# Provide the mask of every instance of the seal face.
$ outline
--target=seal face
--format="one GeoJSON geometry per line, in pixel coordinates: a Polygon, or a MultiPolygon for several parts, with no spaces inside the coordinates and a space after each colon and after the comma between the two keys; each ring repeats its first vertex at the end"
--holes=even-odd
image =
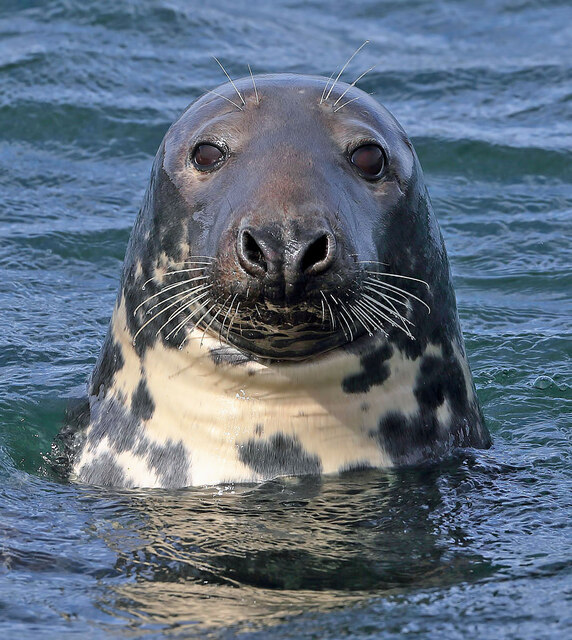
{"type": "Polygon", "coordinates": [[[75,437],[74,475],[81,481],[104,485],[177,487],[209,483],[262,481],[279,475],[331,473],[354,468],[409,464],[446,453],[454,446],[488,447],[491,441],[481,415],[463,345],[446,253],[413,147],[394,117],[367,94],[342,82],[325,92],[325,78],[290,75],[268,75],[224,85],[195,101],[169,129],[156,155],[147,192],[128,245],[119,294],[105,343],[89,384],[89,419],[75,437]]]}

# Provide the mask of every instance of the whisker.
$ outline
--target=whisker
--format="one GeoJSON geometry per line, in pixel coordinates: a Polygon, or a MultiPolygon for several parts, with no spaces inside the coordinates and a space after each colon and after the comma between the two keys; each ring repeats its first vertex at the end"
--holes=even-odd
{"type": "MultiPolygon", "coordinates": [[[[230,299],[229,295],[224,302],[222,304],[209,323],[205,328],[202,335],[200,345],[202,347],[203,342],[205,335],[207,331],[213,323],[218,315],[220,314],[224,307],[225,303],[230,299]]],[[[220,336],[220,331],[219,333],[219,338],[220,336]]]]}
{"type": "Polygon", "coordinates": [[[234,82],[220,61],[214,55],[213,57],[214,59],[220,67],[224,73],[235,90],[241,101],[244,106],[246,104],[244,99],[242,95],[236,86],[234,82]]]}
{"type": "Polygon", "coordinates": [[[391,307],[391,311],[384,305],[379,302],[376,302],[376,308],[380,307],[387,310],[391,313],[402,323],[400,326],[409,336],[411,339],[415,339],[406,324],[412,325],[410,326],[415,327],[414,323],[398,312],[394,305],[390,302],[384,294],[380,292],[374,292],[383,297],[383,301],[388,303],[391,307]]]}
{"type": "Polygon", "coordinates": [[[344,71],[352,60],[361,50],[365,45],[369,43],[369,40],[366,40],[350,57],[344,65],[338,74],[327,94],[324,99],[324,102],[328,100],[334,88],[344,71]]]}
{"type": "Polygon", "coordinates": [[[348,304],[350,308],[360,321],[362,325],[366,330],[369,336],[372,337],[375,333],[375,326],[372,331],[372,329],[365,313],[362,307],[358,307],[357,303],[352,304],[348,304]]]}
{"type": "MultiPolygon", "coordinates": [[[[214,303],[197,321],[193,321],[194,325],[194,326],[198,328],[200,324],[217,305],[219,303],[215,302],[214,303]]],[[[204,338],[204,331],[201,340],[200,345],[201,347],[204,338]]],[[[204,305],[202,305],[201,308],[204,308],[204,305]]],[[[215,318],[216,316],[218,314],[215,314],[215,318]]]]}
{"type": "MultiPolygon", "coordinates": [[[[184,269],[172,271],[167,271],[161,275],[164,277],[174,274],[190,272],[199,271],[204,271],[205,267],[198,267],[194,268],[184,269]]],[[[154,275],[143,283],[142,289],[145,289],[146,285],[157,278],[157,275],[154,275]]],[[[205,278],[208,276],[204,276],[205,278]]]]}
{"type": "Polygon", "coordinates": [[[211,320],[205,328],[204,328],[199,347],[203,348],[202,347],[205,335],[208,330],[222,310],[222,308],[220,308],[214,315],[211,320]]]}
{"type": "Polygon", "coordinates": [[[416,300],[426,307],[429,313],[431,313],[431,309],[427,303],[417,296],[400,288],[395,286],[388,283],[376,281],[368,281],[371,286],[394,291],[399,295],[403,295],[407,298],[412,298],[416,300]]]}
{"type": "Polygon", "coordinates": [[[328,79],[324,88],[323,91],[319,104],[321,104],[323,103],[325,94],[328,88],[329,84],[332,79],[334,75],[335,71],[333,72],[332,72],[328,79]]]}
{"type": "MultiPolygon", "coordinates": [[[[393,303],[392,300],[394,300],[398,303],[403,304],[408,312],[411,308],[409,301],[405,302],[400,301],[395,299],[380,291],[374,291],[373,293],[382,297],[383,303],[387,302],[387,303],[391,308],[394,315],[401,320],[404,324],[408,324],[413,327],[416,325],[411,321],[403,314],[399,311],[393,303]]],[[[383,304],[380,306],[384,306],[383,304]]]]}
{"type": "Polygon", "coordinates": [[[256,99],[257,104],[259,105],[260,103],[258,94],[257,89],[252,71],[250,65],[248,65],[248,67],[252,81],[256,99]]]}
{"type": "Polygon", "coordinates": [[[335,318],[330,305],[325,295],[321,290],[320,292],[327,307],[330,315],[332,325],[331,329],[334,330],[336,325],[335,318]]]}
{"type": "Polygon", "coordinates": [[[394,320],[389,316],[385,314],[380,306],[376,305],[373,299],[369,298],[370,304],[369,304],[363,299],[359,301],[370,313],[375,314],[378,319],[384,320],[393,326],[397,326],[394,320]]]}
{"type": "MultiPolygon", "coordinates": [[[[350,314],[348,314],[344,304],[337,299],[331,294],[329,295],[339,309],[340,315],[340,319],[344,319],[350,335],[350,342],[353,342],[353,333],[351,329],[350,323],[353,322],[350,314]],[[347,321],[349,316],[349,322],[347,321]]],[[[345,330],[344,333],[345,336],[345,330]]]]}
{"type": "Polygon", "coordinates": [[[398,299],[391,296],[386,293],[382,293],[382,292],[371,287],[367,283],[367,281],[363,281],[366,286],[364,286],[364,290],[369,291],[377,295],[381,295],[385,301],[389,301],[390,300],[398,304],[402,305],[408,309],[411,308],[407,297],[405,294],[400,294],[405,298],[402,300],[398,299]]]}
{"type": "Polygon", "coordinates": [[[209,261],[209,264],[217,260],[217,258],[213,256],[207,255],[194,255],[196,256],[192,256],[187,260],[181,261],[184,263],[191,262],[195,261],[196,258],[204,259],[209,261]]]}
{"type": "MultiPolygon", "coordinates": [[[[136,307],[133,313],[134,315],[139,309],[141,307],[152,299],[163,294],[165,292],[177,287],[181,286],[186,285],[196,280],[195,278],[191,279],[184,280],[180,282],[174,283],[163,288],[158,292],[148,297],[136,307]]],[[[205,279],[200,277],[197,279],[205,279]]]]}
{"type": "Polygon", "coordinates": [[[207,93],[210,93],[215,95],[225,100],[235,106],[238,110],[243,111],[242,107],[232,100],[231,100],[225,96],[215,91],[209,90],[207,90],[207,93]]]}
{"type": "MultiPolygon", "coordinates": [[[[165,336],[165,340],[169,340],[171,336],[177,333],[194,315],[206,306],[208,298],[199,305],[198,309],[193,310],[173,329],[165,336]]],[[[186,305],[183,308],[172,315],[171,319],[173,319],[182,312],[198,302],[199,299],[203,298],[209,294],[206,292],[186,305]]],[[[157,333],[157,336],[161,330],[171,320],[168,320],[161,328],[157,333]]],[[[198,324],[194,322],[195,326],[198,324]]]]}
{"type": "Polygon", "coordinates": [[[345,320],[347,328],[348,328],[349,336],[349,342],[353,342],[354,336],[353,338],[353,333],[351,329],[351,324],[353,323],[351,315],[350,315],[345,308],[340,309],[340,318],[345,320]]]}
{"type": "MultiPolygon", "coordinates": [[[[390,313],[394,313],[397,317],[403,320],[410,325],[415,326],[413,322],[403,316],[395,309],[391,309],[382,304],[382,302],[366,294],[363,294],[363,297],[369,300],[373,305],[386,311],[390,313]]],[[[384,295],[379,292],[381,296],[384,295]]]]}
{"type": "Polygon", "coordinates": [[[418,282],[425,285],[430,291],[430,285],[426,281],[414,277],[401,275],[385,272],[380,272],[365,270],[365,274],[366,273],[377,276],[383,276],[399,278],[418,282]]]}
{"type": "Polygon", "coordinates": [[[240,307],[240,301],[239,301],[236,308],[235,312],[229,324],[227,331],[226,342],[228,342],[230,331],[240,307]]]}
{"type": "Polygon", "coordinates": [[[345,90],[339,97],[333,105],[334,108],[338,103],[346,94],[352,87],[354,87],[357,82],[368,73],[374,69],[376,65],[374,65],[364,72],[353,81],[345,90]]]}
{"type": "MultiPolygon", "coordinates": [[[[137,337],[143,329],[160,316],[166,311],[176,305],[182,302],[179,298],[173,302],[160,311],[156,313],[150,318],[145,322],[141,326],[135,334],[133,340],[134,345],[137,337]]],[[[201,291],[194,290],[185,292],[185,297],[193,296],[201,291]]],[[[168,321],[158,330],[156,335],[158,335],[161,330],[171,319],[177,315],[181,311],[177,311],[175,314],[170,317],[168,321]]],[[[209,288],[213,285],[200,285],[201,288],[209,288]]],[[[182,310],[188,306],[186,303],[181,310],[182,310]]]]}
{"type": "Polygon", "coordinates": [[[357,96],[347,101],[338,107],[333,109],[333,112],[336,113],[344,107],[353,102],[359,99],[362,96],[357,96]]]}
{"type": "MultiPolygon", "coordinates": [[[[197,296],[193,297],[193,299],[186,303],[178,310],[176,310],[158,330],[155,335],[158,336],[165,327],[175,318],[184,311],[209,295],[209,291],[207,290],[202,292],[197,296]]],[[[179,330],[180,326],[178,326],[175,331],[174,329],[166,335],[165,338],[167,341],[173,333],[179,330]]],[[[205,303],[202,303],[199,308],[203,308],[205,303]]],[[[185,323],[188,320],[185,320],[181,325],[185,323]]],[[[192,318],[194,311],[190,316],[192,318]]],[[[213,285],[209,285],[208,288],[209,288],[213,285]]]]}
{"type": "Polygon", "coordinates": [[[378,311],[367,306],[363,300],[357,300],[354,304],[358,306],[364,313],[371,313],[372,317],[370,320],[373,326],[383,333],[386,337],[388,335],[383,325],[383,315],[378,311]]]}
{"type": "Polygon", "coordinates": [[[370,292],[380,292],[380,295],[386,295],[385,293],[381,293],[380,290],[384,292],[389,291],[395,295],[400,297],[405,301],[406,305],[410,304],[409,295],[407,291],[389,284],[375,281],[370,282],[365,280],[364,283],[367,287],[370,292]]]}
{"type": "Polygon", "coordinates": [[[208,288],[207,285],[201,285],[198,287],[196,287],[190,291],[185,291],[183,296],[182,294],[179,298],[156,313],[155,313],[145,322],[141,326],[137,332],[134,337],[137,337],[145,327],[167,311],[182,302],[186,305],[185,300],[194,296],[199,293],[206,288],[208,288]]]}
{"type": "Polygon", "coordinates": [[[238,293],[236,293],[233,298],[229,307],[226,313],[221,326],[219,328],[219,342],[222,346],[222,341],[221,337],[226,321],[231,310],[238,295],[238,293]]]}
{"type": "Polygon", "coordinates": [[[153,309],[160,307],[177,298],[180,302],[180,300],[195,294],[199,292],[203,289],[205,285],[201,284],[184,291],[173,294],[167,297],[166,299],[156,303],[148,309],[145,313],[150,314],[153,309]]]}
{"type": "MultiPolygon", "coordinates": [[[[171,270],[167,271],[162,275],[167,276],[180,273],[192,272],[199,271],[204,271],[206,268],[206,266],[202,266],[200,267],[195,267],[183,269],[171,270]]],[[[152,277],[150,280],[153,279],[152,277]]]]}
{"type": "MultiPolygon", "coordinates": [[[[385,314],[377,308],[374,308],[372,311],[377,317],[388,322],[392,326],[400,330],[408,336],[412,340],[416,340],[409,329],[406,324],[400,324],[385,314]]],[[[403,317],[398,319],[403,320],[403,317]]]]}
{"type": "MultiPolygon", "coordinates": [[[[194,314],[195,314],[196,310],[189,312],[185,317],[182,322],[181,322],[172,330],[165,336],[165,340],[169,340],[171,336],[176,334],[187,322],[192,319],[194,314]]],[[[182,348],[188,336],[185,336],[178,348],[182,348]]],[[[200,309],[204,308],[204,303],[198,308],[200,309]]]]}

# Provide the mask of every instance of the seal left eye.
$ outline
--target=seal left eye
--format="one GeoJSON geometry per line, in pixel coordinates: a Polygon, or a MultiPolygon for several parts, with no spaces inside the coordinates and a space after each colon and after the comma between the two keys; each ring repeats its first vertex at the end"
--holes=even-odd
{"type": "Polygon", "coordinates": [[[192,153],[192,161],[196,168],[200,170],[204,170],[212,168],[224,158],[224,152],[218,147],[214,145],[204,143],[197,146],[192,153]]]}
{"type": "Polygon", "coordinates": [[[378,145],[372,144],[365,144],[354,150],[351,155],[351,161],[360,171],[365,178],[372,179],[380,177],[385,164],[385,158],[383,150],[378,145]]]}

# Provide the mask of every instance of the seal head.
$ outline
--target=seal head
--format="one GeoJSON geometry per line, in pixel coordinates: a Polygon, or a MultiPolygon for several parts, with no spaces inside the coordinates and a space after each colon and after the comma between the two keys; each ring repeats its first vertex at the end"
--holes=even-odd
{"type": "Polygon", "coordinates": [[[258,481],[285,474],[334,472],[356,467],[410,463],[445,453],[453,446],[487,446],[491,443],[477,403],[460,331],[447,256],[412,144],[391,114],[363,91],[342,83],[325,91],[326,78],[281,74],[247,78],[220,87],[195,101],[169,129],[158,151],[145,198],[130,239],[118,299],[109,332],[89,387],[90,413],[88,426],[81,432],[74,469],[81,481],[136,486],[179,486],[228,481],[258,481]]]}

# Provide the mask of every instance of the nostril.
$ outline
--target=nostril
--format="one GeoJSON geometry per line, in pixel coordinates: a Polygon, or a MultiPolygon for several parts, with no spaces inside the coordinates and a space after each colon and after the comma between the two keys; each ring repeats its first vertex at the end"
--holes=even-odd
{"type": "Polygon", "coordinates": [[[300,264],[301,273],[304,273],[312,269],[314,272],[326,270],[329,265],[333,247],[333,242],[328,234],[324,234],[312,242],[307,248],[302,257],[300,264]]]}
{"type": "Polygon", "coordinates": [[[246,261],[252,265],[254,265],[262,269],[266,272],[268,267],[263,251],[253,236],[246,230],[242,232],[241,245],[242,254],[246,261]]]}

